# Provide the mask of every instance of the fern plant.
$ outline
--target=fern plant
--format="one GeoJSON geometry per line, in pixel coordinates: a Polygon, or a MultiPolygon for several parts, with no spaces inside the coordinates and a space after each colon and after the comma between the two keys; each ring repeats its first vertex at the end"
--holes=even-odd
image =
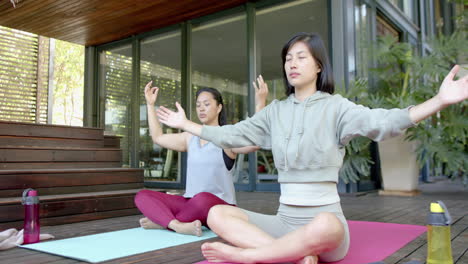
{"type": "MultiPolygon", "coordinates": [[[[408,43],[401,43],[389,36],[379,38],[376,46],[372,48],[378,66],[372,69],[370,83],[364,79],[357,79],[345,95],[350,99],[373,108],[402,108],[418,104],[436,95],[442,81],[453,65],[460,61],[468,61],[468,45],[466,45],[466,29],[463,27],[449,36],[440,35],[430,42],[431,52],[425,56],[420,56],[414,53],[413,49],[408,43]]],[[[407,130],[405,139],[418,142],[416,153],[420,164],[424,164],[429,160],[433,168],[439,168],[439,172],[454,179],[461,176],[465,183],[468,184],[468,177],[466,173],[468,157],[467,145],[468,123],[466,113],[468,102],[464,102],[450,106],[414,127],[407,130]]],[[[346,182],[355,181],[360,177],[369,175],[371,162],[368,148],[370,140],[355,139],[346,147],[347,155],[339,176],[346,182]]]]}
{"type": "MultiPolygon", "coordinates": [[[[345,148],[346,154],[343,161],[343,164],[339,172],[339,177],[347,184],[350,182],[356,182],[363,177],[369,177],[371,166],[373,162],[371,158],[370,149],[371,140],[364,137],[359,137],[350,141],[348,145],[345,148]]],[[[361,78],[354,81],[348,91],[343,90],[342,87],[338,87],[338,92],[345,97],[354,102],[365,105],[369,97],[368,90],[369,92],[368,84],[366,79],[361,78]]]]}

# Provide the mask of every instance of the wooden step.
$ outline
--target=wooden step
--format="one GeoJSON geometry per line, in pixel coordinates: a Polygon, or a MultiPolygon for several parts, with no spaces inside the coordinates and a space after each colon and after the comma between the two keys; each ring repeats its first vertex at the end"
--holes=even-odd
{"type": "Polygon", "coordinates": [[[18,146],[14,147],[4,146],[0,146],[0,162],[4,163],[13,162],[86,162],[107,161],[120,162],[122,153],[121,149],[115,148],[63,148],[41,147],[24,147],[18,146]]]}
{"type": "MultiPolygon", "coordinates": [[[[30,136],[12,136],[0,135],[0,146],[25,146],[48,147],[56,147],[54,148],[63,147],[69,147],[96,148],[100,148],[104,147],[104,140],[100,139],[82,139],[60,138],[34,137],[30,136]]],[[[115,147],[120,149],[120,146],[115,147]]]]}
{"type": "MultiPolygon", "coordinates": [[[[134,196],[140,189],[137,189],[86,193],[55,195],[41,195],[39,192],[40,206],[40,220],[41,226],[62,224],[120,216],[139,214],[134,203],[134,196]]],[[[23,224],[24,214],[24,208],[19,197],[13,198],[4,198],[0,199],[0,230],[8,228],[21,228],[23,224]]]]}
{"type": "Polygon", "coordinates": [[[25,136],[32,137],[55,138],[80,139],[97,140],[104,140],[103,129],[96,128],[82,127],[64,126],[60,125],[40,124],[25,123],[5,121],[0,121],[0,135],[9,136],[25,136]]]}
{"type": "Polygon", "coordinates": [[[53,169],[23,170],[0,170],[0,197],[14,197],[21,193],[23,189],[29,188],[40,189],[47,189],[47,194],[62,194],[73,190],[74,193],[79,192],[86,192],[92,188],[89,186],[103,186],[100,188],[106,188],[104,186],[119,185],[126,189],[125,184],[140,184],[137,186],[142,186],[143,182],[143,169],[125,168],[97,168],[93,169],[63,169],[65,170],[53,169]]]}
{"type": "MultiPolygon", "coordinates": [[[[120,183],[110,184],[79,186],[70,186],[56,187],[34,188],[39,194],[44,195],[50,195],[73,194],[80,193],[97,192],[108,191],[133,189],[144,188],[144,182],[138,182],[134,183],[120,183]]],[[[7,198],[12,198],[21,196],[24,189],[8,189],[6,190],[0,190],[0,197],[7,198]]]]}
{"type": "Polygon", "coordinates": [[[120,148],[120,142],[122,137],[118,136],[106,135],[104,135],[104,147],[113,148],[120,148]]]}
{"type": "Polygon", "coordinates": [[[85,162],[75,162],[72,161],[68,162],[9,162],[5,163],[0,161],[0,170],[5,170],[34,169],[48,169],[52,168],[57,169],[69,169],[92,168],[118,168],[122,167],[122,163],[119,161],[107,161],[85,162]]]}
{"type": "Polygon", "coordinates": [[[21,196],[24,189],[33,188],[38,191],[41,201],[41,225],[49,225],[69,223],[113,217],[130,215],[139,213],[134,204],[134,197],[136,192],[144,187],[143,176],[143,169],[121,168],[122,154],[119,136],[104,136],[103,129],[11,122],[0,121],[0,230],[11,227],[21,228],[23,224],[23,207],[21,203],[21,196]]]}

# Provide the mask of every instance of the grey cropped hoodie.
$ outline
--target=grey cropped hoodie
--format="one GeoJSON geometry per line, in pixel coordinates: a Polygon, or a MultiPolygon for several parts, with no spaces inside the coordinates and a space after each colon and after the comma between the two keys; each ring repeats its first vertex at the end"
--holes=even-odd
{"type": "Polygon", "coordinates": [[[227,125],[219,127],[211,126],[203,126],[201,137],[216,144],[222,148],[231,148],[256,145],[264,149],[272,149],[275,166],[278,170],[278,182],[296,183],[333,181],[338,183],[338,172],[342,165],[345,152],[344,146],[353,138],[359,136],[365,136],[375,141],[380,141],[387,138],[399,135],[407,128],[414,125],[409,117],[408,109],[371,109],[354,103],[338,95],[331,95],[324,92],[318,91],[300,103],[292,93],[287,99],[280,101],[276,100],[250,118],[233,125],[227,125]]]}

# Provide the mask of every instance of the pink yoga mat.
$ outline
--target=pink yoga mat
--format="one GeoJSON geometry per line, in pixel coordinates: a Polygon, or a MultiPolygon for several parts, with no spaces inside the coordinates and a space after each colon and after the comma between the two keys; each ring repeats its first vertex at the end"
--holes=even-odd
{"type": "MultiPolygon", "coordinates": [[[[426,232],[426,226],[408,225],[387,223],[355,221],[348,221],[350,232],[351,242],[349,251],[345,259],[337,262],[333,262],[333,264],[363,264],[380,261],[391,255],[404,246],[425,232],[426,232]]],[[[197,262],[196,264],[208,264],[208,261],[197,262]]],[[[230,263],[219,263],[222,264],[232,264],[230,263]]]]}

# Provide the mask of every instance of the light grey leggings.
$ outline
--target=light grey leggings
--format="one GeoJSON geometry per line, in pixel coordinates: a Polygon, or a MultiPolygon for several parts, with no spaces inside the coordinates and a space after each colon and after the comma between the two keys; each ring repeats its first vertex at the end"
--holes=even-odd
{"type": "Polygon", "coordinates": [[[244,210],[243,211],[248,215],[249,221],[257,226],[267,233],[276,238],[278,238],[308,223],[318,214],[322,212],[329,212],[335,214],[345,227],[345,238],[339,247],[331,251],[319,255],[320,261],[325,262],[331,262],[340,260],[344,258],[348,252],[350,239],[348,226],[339,202],[334,204],[319,206],[297,206],[282,204],[280,204],[278,211],[276,215],[267,215],[244,210]]]}

